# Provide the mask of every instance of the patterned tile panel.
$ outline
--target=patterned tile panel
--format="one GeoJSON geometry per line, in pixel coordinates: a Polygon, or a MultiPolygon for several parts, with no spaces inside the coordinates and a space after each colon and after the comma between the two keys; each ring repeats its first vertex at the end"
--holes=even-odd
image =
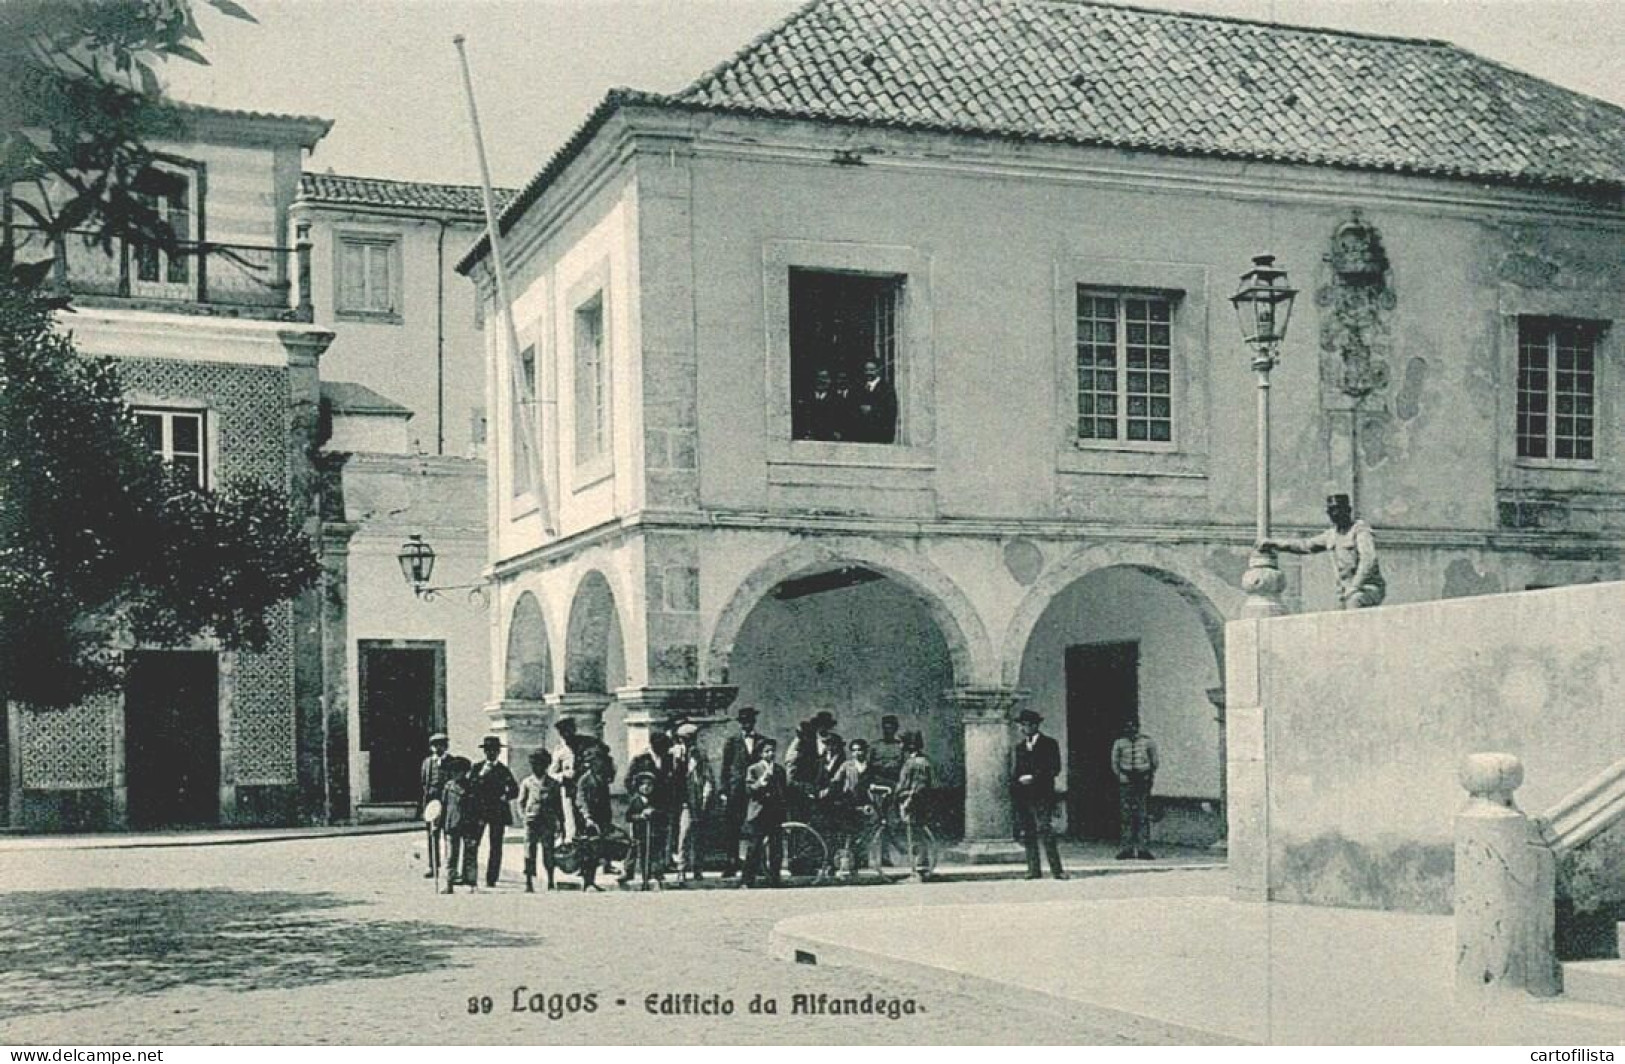
{"type": "Polygon", "coordinates": [[[114,786],[114,726],[120,703],[118,696],[102,696],[66,709],[52,710],[13,709],[20,714],[22,786],[30,790],[50,789],[57,790],[104,788],[114,786]]]}

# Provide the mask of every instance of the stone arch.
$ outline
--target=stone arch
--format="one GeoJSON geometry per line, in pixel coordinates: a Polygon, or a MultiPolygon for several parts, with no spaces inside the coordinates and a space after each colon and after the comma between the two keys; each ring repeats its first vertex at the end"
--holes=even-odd
{"type": "Polygon", "coordinates": [[[624,672],[623,630],[619,616],[617,600],[608,578],[598,569],[590,569],[584,573],[577,584],[572,598],[566,630],[563,688],[564,692],[592,692],[609,693],[612,684],[623,682],[625,677],[613,673],[624,672]]]}
{"type": "Polygon", "coordinates": [[[506,645],[504,699],[539,700],[552,690],[553,676],[550,642],[545,618],[536,595],[528,590],[520,594],[510,615],[506,645]]]}
{"type": "Polygon", "coordinates": [[[939,629],[947,645],[957,686],[990,684],[996,668],[992,644],[977,611],[962,590],[941,570],[915,552],[867,538],[832,538],[798,543],[761,563],[740,584],[717,617],[707,649],[704,673],[706,683],[726,684],[733,647],[750,613],[776,586],[793,577],[847,565],[860,565],[893,580],[918,597],[939,629]]]}
{"type": "Polygon", "coordinates": [[[1238,611],[1243,598],[1242,592],[1207,574],[1189,575],[1177,552],[1152,547],[1111,544],[1083,548],[1045,570],[1023,598],[1006,629],[1001,656],[1001,680],[1007,686],[1018,686],[1028,642],[1042,617],[1057,596],[1088,575],[1111,568],[1130,568],[1168,586],[1193,608],[1212,647],[1222,687],[1225,667],[1224,628],[1227,618],[1216,602],[1230,602],[1238,611]]]}

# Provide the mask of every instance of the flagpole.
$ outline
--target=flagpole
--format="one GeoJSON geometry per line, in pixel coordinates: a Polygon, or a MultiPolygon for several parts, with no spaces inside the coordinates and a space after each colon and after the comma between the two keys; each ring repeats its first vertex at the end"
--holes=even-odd
{"type": "MultiPolygon", "coordinates": [[[[506,271],[499,244],[498,224],[493,191],[466,50],[464,34],[457,34],[453,39],[458,55],[481,179],[481,191],[496,288],[496,301],[505,326],[511,394],[517,398],[513,405],[517,411],[522,444],[529,458],[530,487],[536,500],[545,535],[553,536],[556,532],[545,482],[533,399],[527,402],[523,397],[526,391],[517,332],[508,291],[506,271]]],[[[540,362],[535,368],[538,393],[543,383],[540,362]]]]}

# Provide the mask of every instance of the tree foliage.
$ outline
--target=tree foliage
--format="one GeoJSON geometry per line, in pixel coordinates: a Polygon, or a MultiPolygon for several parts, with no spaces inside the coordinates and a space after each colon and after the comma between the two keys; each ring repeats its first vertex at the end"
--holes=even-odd
{"type": "MultiPolygon", "coordinates": [[[[182,133],[180,115],[163,94],[157,68],[172,58],[207,64],[198,47],[203,39],[190,0],[0,0],[0,187],[8,195],[0,268],[26,289],[38,286],[47,275],[50,260],[17,256],[12,219],[13,211],[50,238],[87,227],[98,234],[105,248],[119,238],[136,239],[173,249],[175,235],[139,189],[161,155],[150,146],[153,140],[182,133]]],[[[211,7],[232,17],[253,20],[234,0],[203,0],[211,7]]]]}
{"type": "MultiPolygon", "coordinates": [[[[27,261],[12,236],[13,211],[49,235],[89,229],[109,249],[117,239],[147,241],[175,248],[174,235],[138,192],[159,157],[148,142],[177,133],[176,110],[163,99],[154,65],[173,57],[201,63],[199,30],[187,0],[0,0],[0,191],[6,195],[5,239],[0,254],[0,696],[46,707],[68,705],[119,683],[120,649],[138,644],[171,646],[209,635],[228,648],[261,646],[269,634],[269,611],[315,583],[321,569],[303,526],[307,515],[284,484],[239,480],[209,491],[175,477],[143,441],[124,398],[116,360],[81,357],[55,320],[63,304],[40,287],[50,262],[27,261]]],[[[205,0],[210,6],[236,17],[249,17],[232,0],[205,0]]]]}

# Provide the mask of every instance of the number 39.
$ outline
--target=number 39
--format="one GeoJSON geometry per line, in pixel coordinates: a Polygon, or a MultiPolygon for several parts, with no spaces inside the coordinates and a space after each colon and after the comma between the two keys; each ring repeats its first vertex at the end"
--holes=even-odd
{"type": "Polygon", "coordinates": [[[490,1014],[493,1008],[493,999],[488,996],[469,997],[467,1004],[467,1011],[469,1015],[490,1014]]]}

